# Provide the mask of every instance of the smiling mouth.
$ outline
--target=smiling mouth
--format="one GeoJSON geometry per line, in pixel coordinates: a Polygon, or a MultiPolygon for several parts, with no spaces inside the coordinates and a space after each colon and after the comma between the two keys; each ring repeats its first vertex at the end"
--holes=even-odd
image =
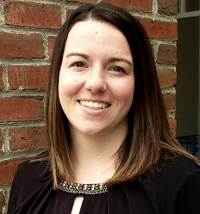
{"type": "Polygon", "coordinates": [[[111,106],[107,103],[99,102],[85,101],[80,100],[79,103],[82,105],[87,107],[91,109],[95,109],[95,110],[107,108],[109,106],[111,106]]]}

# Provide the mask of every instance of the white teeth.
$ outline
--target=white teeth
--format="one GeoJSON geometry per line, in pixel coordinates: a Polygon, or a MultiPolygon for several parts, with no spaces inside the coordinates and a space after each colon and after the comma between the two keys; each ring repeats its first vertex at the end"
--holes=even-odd
{"type": "Polygon", "coordinates": [[[93,108],[93,105],[94,103],[90,101],[89,103],[89,107],[92,108],[93,108]]]}
{"type": "Polygon", "coordinates": [[[92,109],[102,109],[108,107],[108,104],[106,103],[95,102],[89,101],[80,101],[81,104],[92,109]]]}
{"type": "Polygon", "coordinates": [[[95,102],[93,106],[94,108],[98,108],[99,106],[98,102],[95,102]]]}

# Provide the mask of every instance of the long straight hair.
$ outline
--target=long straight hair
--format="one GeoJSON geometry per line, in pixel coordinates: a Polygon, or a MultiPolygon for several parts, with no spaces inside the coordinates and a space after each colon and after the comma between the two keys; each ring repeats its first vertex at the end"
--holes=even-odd
{"type": "Polygon", "coordinates": [[[110,185],[134,179],[138,179],[150,174],[156,170],[158,163],[167,158],[172,158],[179,154],[184,156],[192,160],[197,161],[194,157],[185,151],[177,141],[170,129],[167,118],[161,90],[158,81],[156,69],[151,45],[144,29],[138,20],[122,9],[112,5],[103,3],[95,4],[87,4],[83,5],[74,11],[68,20],[63,24],[56,41],[52,59],[46,98],[46,122],[48,146],[48,152],[41,156],[40,160],[48,159],[50,163],[54,181],[54,188],[58,188],[60,179],[67,179],[68,182],[72,182],[74,178],[73,170],[70,157],[70,152],[71,142],[68,124],[68,120],[61,107],[58,96],[58,89],[59,73],[64,51],[66,41],[69,32],[76,22],[91,20],[108,23],[114,26],[122,32],[128,41],[132,54],[134,65],[135,84],[134,103],[128,114],[128,130],[127,135],[118,151],[118,156],[120,164],[112,178],[105,182],[110,185]]]}

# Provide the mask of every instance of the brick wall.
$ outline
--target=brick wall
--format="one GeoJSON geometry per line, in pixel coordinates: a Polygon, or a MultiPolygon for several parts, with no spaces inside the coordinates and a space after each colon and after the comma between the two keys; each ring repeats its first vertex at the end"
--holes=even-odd
{"type": "MultiPolygon", "coordinates": [[[[44,103],[47,80],[52,52],[56,36],[62,24],[72,11],[81,4],[87,2],[96,3],[102,0],[71,0],[66,1],[62,0],[29,0],[23,1],[5,0],[0,2],[0,213],[6,213],[6,208],[8,200],[10,187],[17,167],[19,163],[37,154],[46,144],[44,126],[44,103]]],[[[176,128],[175,112],[176,108],[175,100],[176,98],[175,88],[176,80],[176,56],[177,24],[176,16],[177,12],[177,0],[103,0],[101,1],[118,5],[127,9],[141,21],[148,33],[154,50],[160,83],[168,112],[170,125],[175,134],[176,128]]]]}

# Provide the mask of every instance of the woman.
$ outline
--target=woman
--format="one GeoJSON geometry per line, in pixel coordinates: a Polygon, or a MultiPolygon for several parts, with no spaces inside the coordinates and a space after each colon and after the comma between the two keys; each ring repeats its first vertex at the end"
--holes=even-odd
{"type": "Polygon", "coordinates": [[[74,11],[70,18],[65,22],[58,35],[54,50],[47,92],[46,113],[46,121],[48,141],[48,150],[32,161],[20,164],[16,173],[11,192],[8,213],[26,214],[41,213],[98,214],[111,213],[116,214],[127,213],[164,213],[198,213],[200,209],[199,203],[200,197],[200,171],[195,159],[181,147],[171,132],[168,123],[157,77],[151,45],[145,32],[139,21],[123,10],[117,7],[102,3],[94,5],[90,4],[84,5],[74,11]]]}

